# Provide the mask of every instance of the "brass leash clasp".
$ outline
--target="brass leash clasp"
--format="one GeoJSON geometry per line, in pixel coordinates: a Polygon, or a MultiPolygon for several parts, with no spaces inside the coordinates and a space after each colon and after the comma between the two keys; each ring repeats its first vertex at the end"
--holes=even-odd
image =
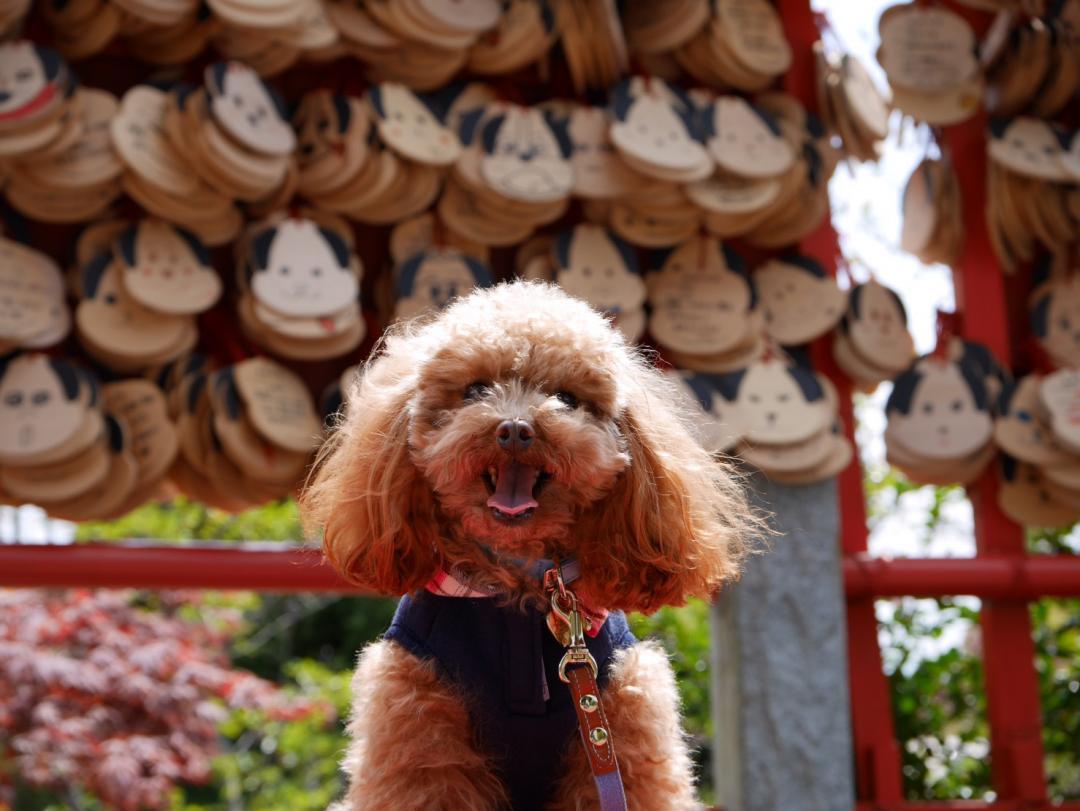
{"type": "Polygon", "coordinates": [[[566,628],[566,651],[560,661],[558,670],[560,678],[563,682],[570,683],[566,672],[567,667],[581,664],[588,665],[595,679],[598,673],[598,667],[594,658],[587,648],[584,635],[584,625],[576,596],[566,588],[556,567],[554,577],[545,577],[545,585],[550,588],[552,613],[566,628]]]}

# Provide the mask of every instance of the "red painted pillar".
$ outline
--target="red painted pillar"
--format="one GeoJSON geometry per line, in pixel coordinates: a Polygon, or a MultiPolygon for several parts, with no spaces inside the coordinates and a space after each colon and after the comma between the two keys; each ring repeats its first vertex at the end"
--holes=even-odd
{"type": "MultiPolygon", "coordinates": [[[[991,763],[993,784],[1001,799],[1037,801],[1046,799],[1042,737],[1042,719],[1030,617],[1026,601],[994,599],[983,601],[981,620],[989,724],[991,732],[991,763]]],[[[991,247],[985,219],[986,167],[986,118],[982,115],[945,131],[945,141],[950,150],[964,196],[965,249],[954,271],[957,308],[962,314],[964,336],[987,345],[1004,365],[1009,366],[1020,336],[1009,336],[1007,284],[991,247]]],[[[1002,514],[997,501],[998,478],[995,465],[967,490],[974,510],[977,553],[981,556],[1023,557],[1026,553],[1023,529],[1002,514]]]]}
{"type": "MultiPolygon", "coordinates": [[[[874,598],[870,596],[847,601],[849,675],[857,799],[879,808],[899,803],[902,799],[900,751],[895,736],[889,683],[884,674],[878,642],[874,598]]],[[[794,53],[794,62],[784,81],[785,90],[800,100],[807,109],[817,112],[816,77],[812,46],[819,36],[809,0],[778,0],[786,35],[794,53]]],[[[857,458],[838,478],[839,508],[841,512],[841,544],[845,555],[853,555],[867,550],[867,525],[861,466],[857,458]]],[[[846,435],[854,443],[855,424],[851,385],[832,359],[830,338],[817,341],[812,350],[815,367],[830,377],[837,387],[840,404],[839,412],[846,435]]],[[[829,221],[802,242],[799,249],[820,261],[824,267],[835,273],[835,260],[839,253],[837,235],[829,221]]]]}

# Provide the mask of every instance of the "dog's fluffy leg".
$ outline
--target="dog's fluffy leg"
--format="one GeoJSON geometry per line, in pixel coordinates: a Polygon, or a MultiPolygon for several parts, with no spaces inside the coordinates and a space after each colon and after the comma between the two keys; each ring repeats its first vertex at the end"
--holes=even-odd
{"type": "MultiPolygon", "coordinates": [[[[664,651],[658,644],[645,642],[618,652],[610,667],[608,683],[601,695],[612,733],[626,792],[629,811],[689,811],[698,807],[694,795],[691,759],[680,725],[679,700],[674,676],[664,651]]],[[[551,811],[595,811],[599,806],[595,788],[580,738],[576,736],[567,753],[563,773],[551,811]]]]}
{"type": "Polygon", "coordinates": [[[491,811],[507,801],[504,789],[485,758],[473,745],[472,729],[464,701],[439,679],[433,663],[422,661],[394,643],[386,640],[371,644],[362,651],[352,683],[353,711],[348,728],[352,741],[342,765],[350,781],[345,799],[333,807],[337,811],[384,811],[391,808],[401,811],[491,811]]]}

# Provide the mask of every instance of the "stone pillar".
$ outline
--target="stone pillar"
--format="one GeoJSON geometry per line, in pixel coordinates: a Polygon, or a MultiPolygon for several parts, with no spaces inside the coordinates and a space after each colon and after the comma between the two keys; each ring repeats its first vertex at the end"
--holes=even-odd
{"type": "Polygon", "coordinates": [[[808,486],[780,486],[757,474],[749,480],[757,505],[771,513],[771,525],[780,533],[767,540],[768,552],[748,561],[742,580],[726,592],[713,611],[712,648],[713,667],[714,767],[718,804],[727,811],[851,811],[855,803],[846,645],[845,609],[840,560],[838,501],[835,480],[808,486]]]}

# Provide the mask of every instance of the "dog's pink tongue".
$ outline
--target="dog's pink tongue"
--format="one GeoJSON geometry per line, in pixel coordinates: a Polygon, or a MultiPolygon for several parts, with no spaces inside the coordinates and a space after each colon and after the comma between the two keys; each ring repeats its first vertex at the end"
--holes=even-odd
{"type": "Polygon", "coordinates": [[[515,516],[539,505],[532,495],[538,476],[538,469],[512,460],[503,463],[500,468],[495,492],[489,498],[486,505],[493,507],[510,516],[515,516]]]}

